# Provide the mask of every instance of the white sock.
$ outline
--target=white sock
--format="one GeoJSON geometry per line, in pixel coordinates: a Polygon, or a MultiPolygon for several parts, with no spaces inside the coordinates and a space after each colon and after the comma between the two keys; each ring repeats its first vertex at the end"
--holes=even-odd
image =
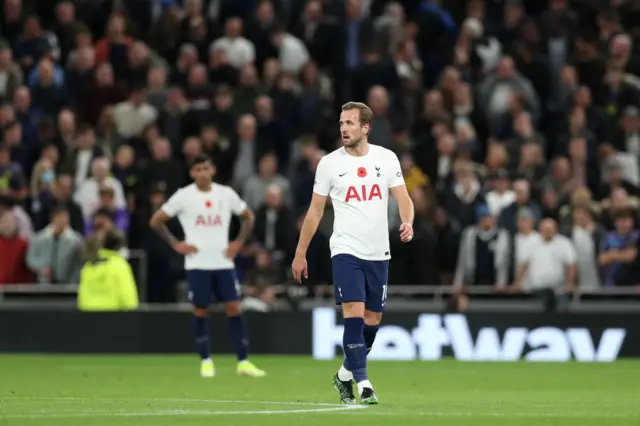
{"type": "Polygon", "coordinates": [[[341,366],[338,372],[338,379],[344,382],[347,382],[352,380],[353,378],[353,374],[342,365],[341,366]]]}
{"type": "Polygon", "coordinates": [[[207,363],[212,361],[211,358],[205,358],[207,359],[202,359],[202,363],[207,363]]]}
{"type": "Polygon", "coordinates": [[[362,394],[364,388],[368,388],[373,389],[373,387],[369,380],[365,380],[358,383],[357,382],[358,393],[361,394],[362,394]]]}

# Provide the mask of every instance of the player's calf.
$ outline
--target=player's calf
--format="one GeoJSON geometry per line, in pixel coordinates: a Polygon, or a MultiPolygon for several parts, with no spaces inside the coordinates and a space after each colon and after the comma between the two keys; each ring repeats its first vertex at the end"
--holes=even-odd
{"type": "Polygon", "coordinates": [[[225,313],[227,314],[230,333],[235,349],[238,361],[237,370],[237,374],[252,377],[263,377],[267,374],[258,368],[248,360],[248,339],[244,319],[242,315],[239,299],[224,303],[225,313]]]}
{"type": "Polygon", "coordinates": [[[365,314],[364,318],[365,322],[363,333],[367,350],[367,355],[371,352],[374,341],[378,331],[382,316],[382,312],[376,312],[368,310],[365,310],[365,314]]]}
{"type": "Polygon", "coordinates": [[[228,319],[229,329],[236,353],[238,362],[244,361],[248,359],[248,340],[246,334],[246,329],[244,320],[241,313],[240,302],[241,301],[237,300],[236,301],[228,302],[224,304],[225,311],[228,319]]]}
{"type": "Polygon", "coordinates": [[[368,380],[366,368],[366,357],[367,351],[363,333],[364,325],[364,318],[344,318],[344,324],[343,347],[345,354],[345,360],[347,368],[353,375],[354,379],[358,384],[368,380]]]}
{"type": "Polygon", "coordinates": [[[194,308],[192,320],[193,324],[197,353],[200,355],[201,361],[201,377],[213,377],[215,374],[215,368],[210,356],[208,321],[208,312],[206,308],[194,308]]]}
{"type": "Polygon", "coordinates": [[[208,316],[208,314],[206,310],[199,309],[195,308],[193,314],[192,321],[194,332],[197,351],[203,361],[210,358],[209,348],[208,316]]]}
{"type": "MultiPolygon", "coordinates": [[[[373,391],[373,387],[368,378],[366,366],[366,358],[375,338],[377,331],[377,325],[365,327],[365,314],[364,303],[354,302],[350,303],[343,303],[344,324],[343,345],[345,356],[345,361],[337,376],[340,379],[344,380],[348,377],[347,373],[351,373],[358,388],[358,392],[361,396],[361,403],[370,404],[378,400],[373,391]],[[353,317],[352,315],[362,312],[362,316],[353,317]],[[342,372],[344,377],[339,377],[342,372]]],[[[378,318],[367,318],[372,322],[378,318]]]]}

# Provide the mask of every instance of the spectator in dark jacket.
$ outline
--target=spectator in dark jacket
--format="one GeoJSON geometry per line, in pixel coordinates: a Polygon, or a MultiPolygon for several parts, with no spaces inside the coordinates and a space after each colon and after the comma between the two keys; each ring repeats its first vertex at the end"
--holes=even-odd
{"type": "Polygon", "coordinates": [[[444,205],[446,209],[452,216],[464,228],[475,223],[475,212],[477,204],[485,204],[485,199],[481,192],[481,186],[473,171],[465,169],[456,172],[455,184],[445,194],[444,205]]]}
{"type": "Polygon", "coordinates": [[[534,217],[534,223],[537,223],[542,217],[542,213],[539,205],[535,201],[531,199],[530,189],[528,181],[522,180],[514,181],[513,188],[517,199],[510,205],[502,210],[498,223],[500,227],[507,230],[513,235],[517,232],[517,218],[518,212],[522,207],[526,207],[530,208],[534,217]]]}
{"type": "Polygon", "coordinates": [[[41,230],[47,226],[53,212],[56,208],[63,207],[68,211],[70,219],[70,225],[73,230],[80,233],[84,233],[84,221],[81,209],[72,199],[73,180],[70,175],[63,174],[58,176],[54,191],[53,192],[53,197],[43,202],[40,209],[35,217],[35,226],[37,231],[41,230]]]}
{"type": "Polygon", "coordinates": [[[264,203],[256,212],[256,221],[254,233],[256,238],[256,241],[272,253],[277,253],[275,261],[284,259],[285,254],[290,251],[295,242],[295,236],[291,227],[291,224],[295,217],[292,212],[285,204],[282,189],[275,184],[267,187],[264,203]]]}
{"type": "Polygon", "coordinates": [[[47,115],[55,117],[60,109],[67,105],[68,101],[68,97],[66,89],[61,85],[55,84],[54,63],[47,59],[43,59],[38,65],[37,73],[38,71],[37,81],[32,90],[33,106],[37,108],[47,115]]]}

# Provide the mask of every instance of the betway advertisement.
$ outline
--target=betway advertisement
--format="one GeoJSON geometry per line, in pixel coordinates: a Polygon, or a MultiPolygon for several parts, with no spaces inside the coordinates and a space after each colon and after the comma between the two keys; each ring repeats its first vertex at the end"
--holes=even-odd
{"type": "MultiPolygon", "coordinates": [[[[638,336],[632,338],[634,346],[627,345],[630,338],[628,327],[632,327],[637,331],[637,322],[628,323],[630,316],[616,315],[597,315],[573,314],[551,315],[519,313],[473,314],[407,314],[391,313],[385,315],[368,359],[381,360],[412,360],[435,361],[449,356],[461,361],[497,361],[564,362],[573,360],[581,362],[613,362],[625,351],[627,356],[638,356],[636,344],[638,336]]],[[[343,327],[341,323],[341,314],[333,308],[316,308],[312,315],[312,351],[314,359],[329,360],[341,355],[343,327]]]]}

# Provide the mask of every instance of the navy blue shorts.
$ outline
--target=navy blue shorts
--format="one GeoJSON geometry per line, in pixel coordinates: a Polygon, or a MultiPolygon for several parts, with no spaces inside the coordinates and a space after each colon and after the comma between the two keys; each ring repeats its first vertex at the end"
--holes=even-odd
{"type": "Polygon", "coordinates": [[[189,287],[189,300],[194,306],[204,308],[208,306],[212,300],[212,295],[215,296],[216,301],[224,303],[239,300],[241,297],[241,292],[234,268],[224,270],[187,270],[186,275],[189,287]]]}
{"type": "Polygon", "coordinates": [[[388,260],[376,261],[369,261],[360,259],[352,255],[346,254],[340,254],[332,257],[332,264],[334,287],[334,293],[336,300],[336,304],[340,304],[344,302],[364,302],[366,309],[376,312],[383,312],[387,297],[388,265],[388,260]]]}

